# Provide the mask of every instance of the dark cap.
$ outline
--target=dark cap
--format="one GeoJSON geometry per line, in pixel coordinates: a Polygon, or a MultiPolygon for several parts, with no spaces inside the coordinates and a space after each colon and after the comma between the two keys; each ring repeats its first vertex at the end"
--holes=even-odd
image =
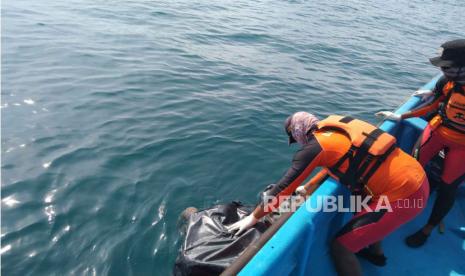
{"type": "Polygon", "coordinates": [[[440,52],[440,56],[436,57],[430,59],[430,61],[434,66],[443,67],[460,67],[465,66],[465,39],[458,39],[456,40],[449,41],[441,45],[440,52]]]}

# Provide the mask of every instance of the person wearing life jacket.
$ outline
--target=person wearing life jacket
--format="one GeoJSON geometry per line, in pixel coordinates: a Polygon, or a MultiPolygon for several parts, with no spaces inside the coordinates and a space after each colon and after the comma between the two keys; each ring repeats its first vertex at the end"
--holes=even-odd
{"type": "Polygon", "coordinates": [[[442,181],[437,191],[438,193],[429,219],[426,225],[415,233],[406,238],[406,244],[411,247],[419,247],[424,244],[434,228],[441,222],[453,206],[458,187],[465,179],[465,163],[463,159],[465,155],[465,39],[459,39],[444,43],[441,47],[441,55],[430,60],[433,65],[440,67],[443,74],[432,91],[423,91],[416,94],[426,98],[430,98],[431,102],[425,106],[401,115],[386,111],[375,114],[397,121],[413,117],[426,117],[429,122],[418,142],[414,152],[420,163],[424,166],[443,149],[445,153],[444,165],[441,177],[442,181]]]}
{"type": "Polygon", "coordinates": [[[387,235],[420,213],[423,207],[419,202],[426,202],[429,194],[429,185],[423,168],[415,159],[398,148],[394,137],[366,122],[349,117],[333,115],[324,120],[320,121],[313,115],[306,112],[297,112],[286,119],[285,129],[289,137],[289,144],[296,142],[303,147],[294,155],[291,166],[280,180],[267,194],[279,199],[260,203],[251,215],[227,227],[231,231],[237,231],[236,235],[241,234],[254,225],[257,221],[275,208],[295,191],[301,192],[310,187],[299,187],[317,167],[321,167],[355,194],[372,197],[369,205],[372,210],[361,209],[339,232],[331,244],[331,252],[338,275],[361,275],[361,269],[355,254],[358,253],[376,265],[384,265],[386,260],[379,242],[387,235]],[[390,203],[391,210],[374,210],[382,197],[390,203]],[[409,200],[410,204],[399,204],[409,200]]]}

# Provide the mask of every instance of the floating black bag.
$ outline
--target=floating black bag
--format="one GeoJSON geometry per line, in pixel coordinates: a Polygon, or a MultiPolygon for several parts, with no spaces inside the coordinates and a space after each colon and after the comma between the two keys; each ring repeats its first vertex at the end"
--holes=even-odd
{"type": "Polygon", "coordinates": [[[218,275],[224,270],[251,244],[257,240],[266,229],[268,227],[266,223],[260,222],[239,237],[235,237],[227,231],[226,226],[238,221],[251,213],[253,207],[246,207],[236,202],[223,205],[218,205],[206,210],[195,212],[188,217],[186,223],[185,238],[175,264],[173,274],[177,276],[194,275],[218,275]]]}

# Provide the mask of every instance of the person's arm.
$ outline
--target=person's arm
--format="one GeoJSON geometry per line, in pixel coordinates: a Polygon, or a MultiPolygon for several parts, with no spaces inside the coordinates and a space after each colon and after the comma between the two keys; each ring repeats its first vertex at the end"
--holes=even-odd
{"type": "MultiPolygon", "coordinates": [[[[313,137],[304,147],[295,154],[292,164],[292,166],[276,185],[268,193],[269,196],[274,197],[271,202],[261,202],[252,213],[241,220],[231,225],[226,227],[229,232],[233,232],[236,231],[235,235],[240,235],[256,224],[259,219],[279,206],[279,201],[287,198],[311,173],[315,167],[319,166],[322,159],[323,151],[316,138],[313,137]]],[[[268,200],[266,197],[264,200],[268,200]]]]}
{"type": "Polygon", "coordinates": [[[401,115],[401,119],[405,119],[415,117],[419,117],[424,116],[430,113],[438,111],[439,105],[444,99],[444,95],[438,95],[440,96],[436,96],[435,100],[431,103],[430,104],[420,108],[408,112],[401,115]]]}
{"type": "Polygon", "coordinates": [[[443,75],[437,82],[432,92],[434,96],[434,97],[430,104],[421,107],[415,110],[410,111],[401,115],[401,119],[405,119],[414,117],[418,117],[425,116],[428,114],[432,113],[436,113],[439,107],[439,105],[444,99],[445,98],[442,92],[444,86],[447,82],[446,78],[443,75]]]}
{"type": "Polygon", "coordinates": [[[300,150],[295,155],[292,162],[292,166],[268,194],[276,198],[269,203],[261,202],[253,212],[253,216],[258,219],[259,219],[274,209],[277,208],[282,201],[292,194],[292,193],[312,172],[316,167],[320,165],[322,156],[322,149],[317,140],[314,138],[300,150]]]}
{"type": "Polygon", "coordinates": [[[433,97],[432,102],[426,105],[400,115],[390,111],[381,111],[376,113],[375,115],[389,120],[398,121],[409,118],[425,116],[429,114],[433,114],[437,112],[439,105],[445,98],[442,92],[442,90],[447,81],[445,77],[441,77],[436,84],[435,88],[432,91],[433,97]]]}
{"type": "Polygon", "coordinates": [[[315,176],[306,183],[303,187],[305,190],[305,196],[307,196],[310,194],[319,187],[319,185],[327,176],[328,178],[328,172],[326,168],[325,168],[321,170],[315,175],[315,176]]]}

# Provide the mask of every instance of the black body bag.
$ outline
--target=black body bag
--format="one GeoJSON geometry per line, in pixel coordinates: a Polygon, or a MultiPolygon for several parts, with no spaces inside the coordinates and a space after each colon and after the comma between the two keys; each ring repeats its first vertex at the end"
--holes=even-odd
{"type": "Polygon", "coordinates": [[[173,274],[177,276],[194,275],[219,275],[251,244],[257,240],[269,225],[263,222],[259,222],[252,228],[238,237],[234,237],[233,233],[229,233],[225,227],[238,221],[251,213],[253,207],[246,207],[236,201],[228,204],[218,205],[211,208],[193,213],[186,220],[184,241],[182,245],[173,270],[173,274]]]}

